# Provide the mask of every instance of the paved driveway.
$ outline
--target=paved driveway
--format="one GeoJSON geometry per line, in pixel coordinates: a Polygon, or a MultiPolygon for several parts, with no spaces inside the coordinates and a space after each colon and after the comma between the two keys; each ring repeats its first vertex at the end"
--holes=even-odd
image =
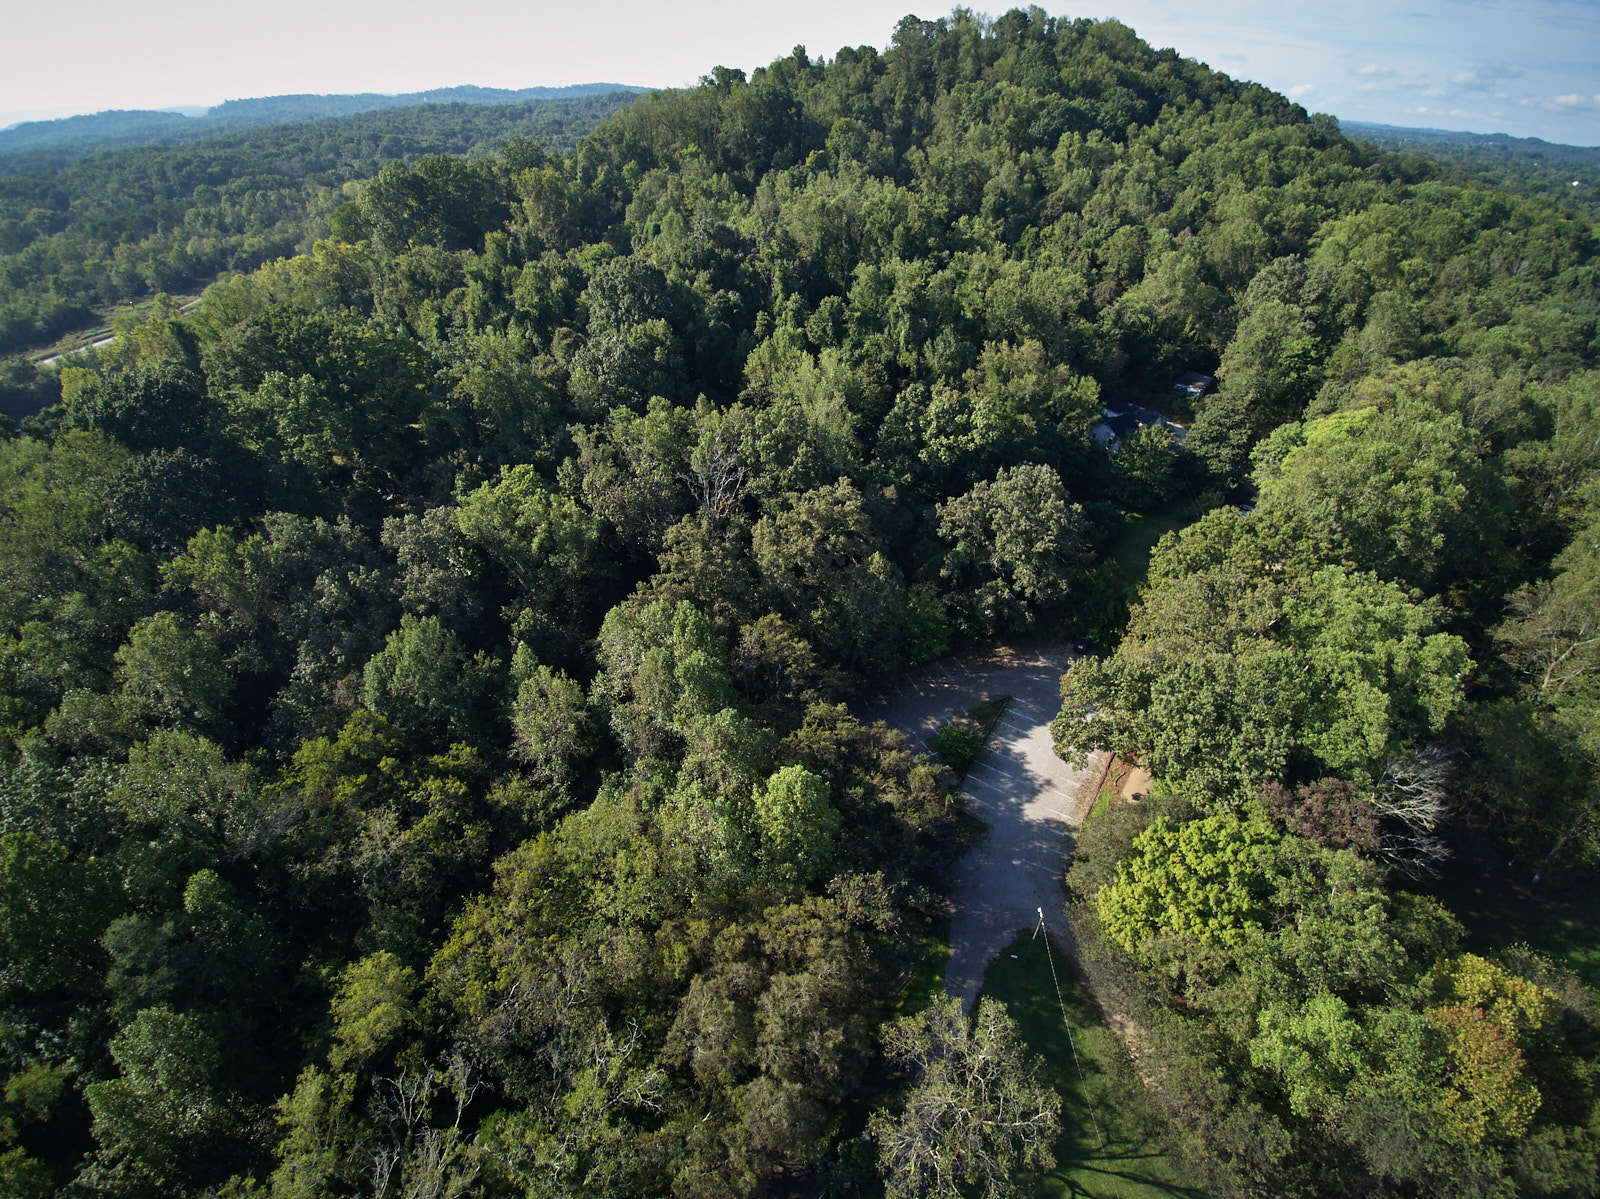
{"type": "Polygon", "coordinates": [[[875,699],[867,714],[907,733],[920,748],[938,726],[992,694],[1010,694],[1014,702],[965,779],[963,790],[973,809],[990,827],[990,835],[955,864],[949,898],[951,914],[951,952],[945,989],[971,1007],[988,966],[1019,932],[1036,927],[1040,907],[1052,932],[1065,934],[1060,881],[1068,832],[1081,822],[1104,759],[1095,754],[1083,770],[1074,770],[1055,755],[1048,726],[1060,709],[1059,680],[1071,661],[1070,650],[996,651],[981,661],[957,656],[915,671],[875,699]]]}

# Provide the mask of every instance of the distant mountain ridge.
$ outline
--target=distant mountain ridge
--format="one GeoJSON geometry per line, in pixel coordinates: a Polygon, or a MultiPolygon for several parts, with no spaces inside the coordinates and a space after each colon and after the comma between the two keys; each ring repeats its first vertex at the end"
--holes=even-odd
{"type": "Polygon", "coordinates": [[[173,111],[115,110],[48,121],[23,122],[0,131],[0,158],[23,154],[48,156],[55,167],[98,150],[149,144],[171,144],[264,125],[330,119],[370,111],[427,104],[456,103],[499,105],[577,98],[619,92],[645,93],[649,88],[615,83],[591,83],[567,86],[509,89],[463,86],[392,95],[373,93],[317,95],[303,94],[229,100],[196,117],[173,111]]]}
{"type": "Polygon", "coordinates": [[[1576,165],[1600,165],[1600,147],[1588,147],[1548,142],[1538,138],[1520,138],[1501,133],[1483,134],[1427,128],[1400,127],[1383,124],[1341,120],[1340,126],[1347,136],[1371,141],[1385,149],[1494,150],[1540,157],[1553,162],[1570,162],[1576,165]]]}
{"type": "Polygon", "coordinates": [[[1592,222],[1600,223],[1600,147],[1585,147],[1547,142],[1538,138],[1519,138],[1504,134],[1481,134],[1344,121],[1340,126],[1348,138],[1371,142],[1382,150],[1429,160],[1449,176],[1459,174],[1483,184],[1529,196],[1543,196],[1592,222]]]}

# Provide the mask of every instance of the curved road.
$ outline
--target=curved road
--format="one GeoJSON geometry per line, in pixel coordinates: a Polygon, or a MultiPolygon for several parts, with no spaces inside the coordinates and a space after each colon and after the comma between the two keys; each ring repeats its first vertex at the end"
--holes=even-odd
{"type": "Polygon", "coordinates": [[[988,966],[1017,934],[1036,927],[1040,907],[1051,930],[1065,933],[1060,884],[1068,832],[1080,823],[1104,760],[1096,754],[1083,770],[1075,770],[1055,755],[1048,726],[1060,709],[1060,679],[1073,658],[1067,649],[996,651],[981,660],[959,656],[924,667],[877,698],[869,715],[905,732],[920,749],[938,726],[992,695],[1009,694],[1014,702],[965,779],[963,792],[991,833],[954,865],[950,894],[951,950],[945,988],[970,1009],[988,966]]]}

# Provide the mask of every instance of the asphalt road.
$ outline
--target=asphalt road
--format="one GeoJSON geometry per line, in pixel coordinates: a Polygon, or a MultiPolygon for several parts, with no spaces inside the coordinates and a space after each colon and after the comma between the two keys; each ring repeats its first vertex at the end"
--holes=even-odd
{"type": "Polygon", "coordinates": [[[905,732],[919,748],[926,748],[926,738],[942,724],[992,695],[1009,694],[1014,702],[966,777],[963,790],[975,813],[989,825],[990,835],[955,864],[950,892],[951,948],[945,988],[971,1008],[989,964],[1017,935],[1037,926],[1041,908],[1049,929],[1059,936],[1066,933],[1060,882],[1070,831],[1081,823],[1103,760],[1096,754],[1083,770],[1075,770],[1055,755],[1048,725],[1060,708],[1060,678],[1071,662],[1071,652],[1064,648],[1045,651],[999,652],[982,661],[955,657],[921,668],[878,696],[868,714],[905,732]]]}

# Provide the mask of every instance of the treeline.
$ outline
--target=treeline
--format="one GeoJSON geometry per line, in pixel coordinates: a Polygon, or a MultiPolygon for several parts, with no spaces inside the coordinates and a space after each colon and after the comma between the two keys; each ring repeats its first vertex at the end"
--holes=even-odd
{"type": "Polygon", "coordinates": [[[1549,203],[1409,177],[1280,96],[1146,46],[1121,24],[1050,19],[1037,11],[900,23],[891,48],[789,58],[632,102],[561,158],[521,141],[492,156],[395,160],[325,202],[326,238],[214,286],[187,316],[170,307],[59,374],[59,399],[0,447],[0,706],[8,742],[0,832],[5,1189],[19,1194],[756,1195],[793,1182],[924,1195],[939,1177],[985,1189],[1003,1162],[1040,1167],[1059,1107],[1037,1093],[996,1008],[970,1027],[941,1004],[899,1021],[964,820],[933,767],[845,706],[861,686],[963,644],[1017,634],[1088,634],[1123,650],[1070,676],[1105,743],[1147,756],[1175,798],[1092,818],[1072,880],[1090,959],[1147,1036],[1139,1068],[1173,1113],[1172,1143],[1221,1188],[1254,1194],[1579,1193],[1592,1186],[1595,1040],[1587,993],[1531,954],[1494,962],[1463,955],[1452,918],[1391,882],[1436,860],[1437,816],[1473,805],[1508,841],[1581,879],[1594,860],[1588,672],[1519,691],[1551,629],[1585,619],[1596,444],[1596,251],[1589,229],[1549,203]],[[1089,433],[1107,400],[1156,397],[1188,367],[1222,375],[1182,444],[1148,430],[1108,457],[1089,433]],[[1159,553],[1133,615],[1105,549],[1124,519],[1183,499],[1215,511],[1159,553]],[[1452,752],[1502,766],[1433,787],[1452,752]],[[1564,782],[1524,787],[1525,759],[1564,782]]]}
{"type": "Polygon", "coordinates": [[[384,163],[438,154],[464,155],[519,138],[565,153],[600,120],[632,100],[633,93],[620,93],[501,106],[468,104],[424,105],[217,136],[196,144],[104,151],[63,169],[39,170],[43,163],[20,155],[6,159],[0,181],[0,355],[47,345],[62,335],[93,324],[106,307],[158,292],[198,289],[225,273],[244,271],[308,248],[325,231],[328,211],[340,202],[345,184],[374,176],[384,163]]]}

